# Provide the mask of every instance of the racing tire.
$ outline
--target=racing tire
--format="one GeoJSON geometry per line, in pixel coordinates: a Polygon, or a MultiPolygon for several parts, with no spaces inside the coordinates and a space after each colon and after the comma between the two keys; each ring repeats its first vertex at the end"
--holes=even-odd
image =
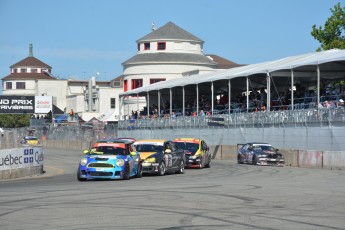
{"type": "Polygon", "coordinates": [[[183,160],[181,160],[180,163],[179,167],[177,171],[174,173],[180,174],[184,174],[185,170],[185,164],[183,160]]]}
{"type": "Polygon", "coordinates": [[[141,178],[143,176],[143,172],[141,162],[138,167],[138,171],[136,176],[137,178],[141,178]]]}
{"type": "Polygon", "coordinates": [[[201,157],[200,162],[198,166],[199,166],[199,169],[202,169],[203,167],[203,162],[202,164],[203,160],[201,157]]]}
{"type": "Polygon", "coordinates": [[[211,157],[210,157],[208,162],[205,166],[206,168],[210,168],[211,166],[211,157]]]}
{"type": "Polygon", "coordinates": [[[129,180],[130,178],[130,168],[128,164],[125,166],[125,168],[123,178],[123,180],[129,180]]]}
{"type": "Polygon", "coordinates": [[[243,160],[242,162],[240,155],[239,156],[238,154],[237,159],[238,164],[243,164],[243,160]]]}
{"type": "Polygon", "coordinates": [[[163,161],[159,164],[158,175],[160,176],[164,176],[166,172],[166,165],[164,161],[163,161]]]}
{"type": "Polygon", "coordinates": [[[254,155],[252,159],[252,165],[257,165],[257,157],[254,155]]]}
{"type": "Polygon", "coordinates": [[[78,181],[85,181],[88,179],[84,178],[81,178],[80,173],[80,167],[79,165],[77,173],[77,177],[78,181]]]}

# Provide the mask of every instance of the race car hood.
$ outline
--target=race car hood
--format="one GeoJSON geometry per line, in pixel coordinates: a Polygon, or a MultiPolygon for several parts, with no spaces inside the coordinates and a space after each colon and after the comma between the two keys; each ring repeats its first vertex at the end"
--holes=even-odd
{"type": "Polygon", "coordinates": [[[139,152],[141,160],[142,159],[143,160],[155,154],[156,153],[158,152],[139,152]]]}
{"type": "Polygon", "coordinates": [[[105,161],[121,159],[125,159],[128,157],[121,155],[105,155],[91,154],[93,155],[89,155],[85,156],[86,158],[95,160],[96,161],[105,161]]]}

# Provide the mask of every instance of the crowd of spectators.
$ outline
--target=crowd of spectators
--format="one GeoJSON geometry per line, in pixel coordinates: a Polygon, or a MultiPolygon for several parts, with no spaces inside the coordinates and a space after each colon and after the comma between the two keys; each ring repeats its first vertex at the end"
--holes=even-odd
{"type": "MultiPolygon", "coordinates": [[[[303,88],[299,85],[296,86],[296,90],[294,92],[294,110],[299,109],[333,109],[345,106],[344,104],[345,92],[341,92],[339,87],[334,87],[334,82],[326,81],[322,87],[320,101],[317,105],[317,95],[315,90],[303,88]]],[[[236,94],[231,97],[231,106],[229,109],[229,100],[227,92],[224,92],[217,96],[213,104],[214,104],[213,115],[218,114],[224,114],[233,113],[247,112],[247,98],[246,93],[242,92],[236,94]]],[[[153,105],[140,111],[132,111],[131,119],[155,118],[162,117],[168,118],[182,115],[182,108],[178,108],[175,104],[172,107],[172,113],[170,113],[170,105],[168,101],[162,104],[160,113],[158,113],[158,106],[153,105]]],[[[199,98],[199,102],[197,104],[197,98],[195,97],[188,99],[185,103],[185,116],[212,116],[212,106],[211,99],[202,94],[199,98]]],[[[248,94],[249,102],[249,108],[248,112],[265,112],[267,109],[267,91],[262,87],[261,89],[254,89],[248,94]]],[[[272,98],[270,106],[270,110],[292,110],[291,95],[291,91],[288,89],[278,93],[272,93],[272,98]]]]}

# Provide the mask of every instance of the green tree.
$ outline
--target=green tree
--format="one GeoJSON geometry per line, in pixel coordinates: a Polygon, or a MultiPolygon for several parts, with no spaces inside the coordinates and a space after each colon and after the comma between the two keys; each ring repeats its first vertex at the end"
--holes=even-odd
{"type": "Polygon", "coordinates": [[[321,47],[318,48],[317,51],[333,49],[334,48],[345,49],[345,7],[341,7],[340,2],[332,9],[331,7],[332,16],[328,18],[323,29],[321,26],[318,28],[313,24],[311,35],[317,40],[321,43],[321,47]]]}
{"type": "Polygon", "coordinates": [[[30,125],[30,115],[28,114],[0,114],[0,127],[11,128],[25,127],[29,127],[30,125]]]}

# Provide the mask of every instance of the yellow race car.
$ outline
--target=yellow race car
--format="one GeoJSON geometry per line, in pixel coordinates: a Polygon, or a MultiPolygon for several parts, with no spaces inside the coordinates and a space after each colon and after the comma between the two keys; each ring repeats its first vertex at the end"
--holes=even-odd
{"type": "Polygon", "coordinates": [[[40,143],[37,137],[33,136],[25,136],[25,138],[24,136],[20,142],[20,144],[24,145],[28,145],[33,146],[40,145],[40,143]]]}
{"type": "Polygon", "coordinates": [[[193,138],[178,138],[173,141],[177,146],[185,151],[186,159],[186,167],[193,168],[200,168],[200,169],[204,167],[209,168],[211,165],[211,155],[209,151],[209,148],[204,140],[193,138]]]}

